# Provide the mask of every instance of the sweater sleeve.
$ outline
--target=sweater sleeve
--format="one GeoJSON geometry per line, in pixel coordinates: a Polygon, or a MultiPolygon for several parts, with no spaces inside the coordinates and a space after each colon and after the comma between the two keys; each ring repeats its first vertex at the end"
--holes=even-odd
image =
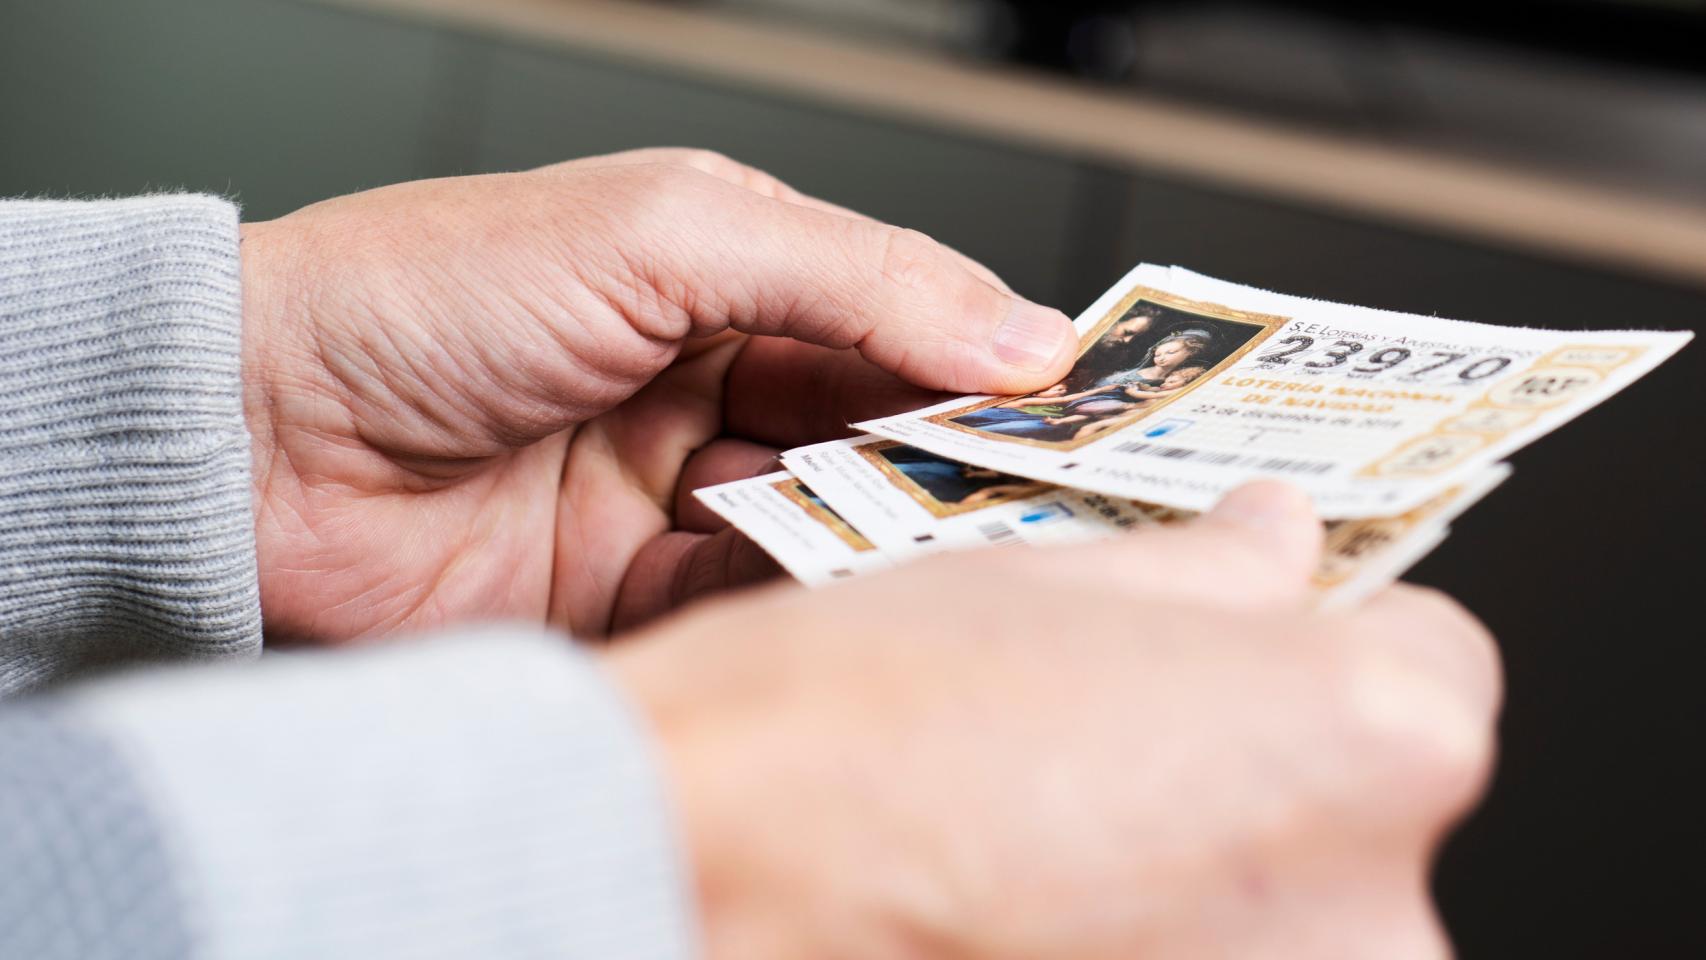
{"type": "Polygon", "coordinates": [[[0,954],[51,960],[166,957],[204,958],[539,957],[639,960],[685,960],[695,952],[692,901],[668,826],[672,822],[643,731],[596,663],[563,640],[519,628],[350,652],[273,654],[260,663],[161,669],[84,684],[0,709],[0,954]]]}
{"type": "Polygon", "coordinates": [[[91,668],[125,661],[253,656],[261,644],[255,570],[249,453],[239,388],[240,306],[236,212],[230,204],[212,197],[173,195],[100,202],[0,201],[0,698],[91,668]]]}
{"type": "MultiPolygon", "coordinates": [[[[0,958],[572,957],[676,960],[693,954],[692,911],[648,739],[595,662],[563,640],[520,629],[351,652],[275,654],[264,661],[138,671],[0,705],[0,958]]],[[[176,196],[93,203],[0,201],[0,697],[126,660],[247,659],[260,651],[248,446],[239,393],[240,302],[235,209],[214,198],[176,196]]]]}

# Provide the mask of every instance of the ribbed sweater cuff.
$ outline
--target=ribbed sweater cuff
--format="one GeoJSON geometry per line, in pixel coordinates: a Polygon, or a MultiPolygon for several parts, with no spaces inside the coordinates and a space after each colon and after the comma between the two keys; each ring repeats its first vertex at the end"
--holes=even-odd
{"type": "Polygon", "coordinates": [[[249,452],[239,386],[240,304],[236,210],[218,198],[173,195],[98,202],[0,201],[0,697],[89,667],[127,660],[251,655],[260,649],[260,618],[255,572],[249,452]]]}
{"type": "MultiPolygon", "coordinates": [[[[60,729],[45,739],[39,725],[9,728],[0,710],[0,748],[10,728],[38,746],[19,755],[37,758],[33,781],[52,780],[31,795],[57,798],[29,810],[29,831],[53,842],[24,843],[25,860],[14,867],[22,913],[42,919],[21,943],[59,943],[65,948],[29,956],[356,957],[686,960],[695,953],[692,900],[648,738],[628,706],[592,658],[535,629],[509,628],[355,652],[274,654],[263,662],[122,678],[71,688],[51,705],[60,729]],[[124,852],[85,854],[53,828],[111,821],[96,832],[124,852]],[[188,943],[175,952],[143,946],[188,943]],[[72,909],[47,909],[69,897],[72,909]]],[[[7,750],[0,749],[0,786],[4,783],[7,750]]]]}

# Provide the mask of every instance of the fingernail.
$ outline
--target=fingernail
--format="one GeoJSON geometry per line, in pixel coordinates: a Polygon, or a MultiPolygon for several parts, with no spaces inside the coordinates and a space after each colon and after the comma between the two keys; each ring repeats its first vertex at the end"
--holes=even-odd
{"type": "Polygon", "coordinates": [[[997,329],[992,342],[994,352],[1003,362],[1026,370],[1039,372],[1052,368],[1063,352],[1076,343],[1076,336],[1068,319],[1059,311],[1015,297],[1007,317],[997,329]]]}

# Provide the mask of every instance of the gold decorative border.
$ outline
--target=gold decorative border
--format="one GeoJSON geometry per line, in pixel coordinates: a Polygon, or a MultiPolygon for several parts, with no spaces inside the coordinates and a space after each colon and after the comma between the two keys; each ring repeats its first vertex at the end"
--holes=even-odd
{"type": "Polygon", "coordinates": [[[1411,436],[1359,472],[1357,476],[1382,478],[1431,476],[1441,474],[1455,468],[1503,436],[1499,433],[1451,431],[1437,428],[1411,436]],[[1389,464],[1425,444],[1443,440],[1447,442],[1458,440],[1470,445],[1462,445],[1439,462],[1423,470],[1410,470],[1394,473],[1387,469],[1389,464]]]}
{"type": "Polygon", "coordinates": [[[865,552],[875,549],[874,545],[841,517],[802,494],[797,488],[810,488],[795,477],[773,483],[771,487],[819,523],[828,528],[840,539],[856,552],[865,552]]]}
{"type": "Polygon", "coordinates": [[[887,459],[880,455],[881,451],[908,445],[898,441],[884,440],[873,443],[860,445],[853,449],[884,475],[887,480],[936,517],[943,518],[977,511],[988,507],[1041,493],[1055,485],[1040,481],[1029,481],[1019,490],[994,496],[972,504],[948,504],[941,502],[887,459]]]}
{"type": "Polygon", "coordinates": [[[1456,467],[1469,457],[1514,431],[1527,427],[1542,414],[1571,402],[1568,398],[1549,404],[1525,408],[1513,406],[1494,399],[1494,394],[1504,387],[1547,370],[1574,369],[1591,372],[1600,377],[1592,387],[1601,386],[1614,370],[1638,358],[1648,349],[1645,345],[1623,344],[1574,344],[1557,347],[1539,358],[1529,366],[1514,373],[1486,389],[1462,410],[1441,420],[1427,433],[1408,438],[1364,466],[1356,475],[1360,477],[1385,477],[1384,466],[1421,442],[1436,437],[1480,437],[1480,444],[1425,471],[1411,471],[1400,475],[1409,477],[1436,475],[1456,467]],[[1455,421],[1478,409],[1493,409],[1508,413],[1527,414],[1526,420],[1503,431],[1469,431],[1453,425],[1455,421]],[[1627,355],[1611,363],[1557,362],[1570,352],[1577,351],[1622,351],[1627,355]]]}
{"type": "MultiPolygon", "coordinates": [[[[1141,301],[1216,320],[1261,327],[1259,332],[1205,373],[1170,397],[1151,401],[1141,411],[1141,416],[1132,416],[1128,424],[1138,422],[1211,380],[1263,342],[1292,318],[1239,310],[1222,305],[1192,300],[1139,284],[1129,292],[1080,339],[1078,358],[1082,357],[1107,331],[1121,317],[1141,301]]],[[[1008,402],[1026,395],[1015,395],[987,400],[925,418],[928,422],[985,439],[1057,450],[1073,450],[1106,437],[1113,431],[1100,430],[1087,437],[1053,441],[1009,436],[951,422],[953,418],[1008,402]]]]}

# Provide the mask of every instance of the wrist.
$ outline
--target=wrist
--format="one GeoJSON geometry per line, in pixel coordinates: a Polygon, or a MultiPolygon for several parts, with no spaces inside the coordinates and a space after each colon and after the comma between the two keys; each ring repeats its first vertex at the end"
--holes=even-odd
{"type": "Polygon", "coordinates": [[[277,230],[276,222],[242,223],[239,228],[239,253],[241,277],[241,338],[240,371],[244,420],[251,439],[253,490],[256,518],[262,515],[276,448],[276,431],[271,414],[269,383],[272,360],[270,346],[278,323],[276,303],[281,299],[283,264],[289,258],[277,230]]]}
{"type": "Polygon", "coordinates": [[[312,374],[319,361],[309,340],[310,302],[302,280],[304,243],[288,219],[240,225],[241,323],[240,372],[243,416],[250,440],[251,487],[257,567],[268,633],[275,639],[306,639],[312,634],[303,618],[292,613],[319,585],[283,575],[300,567],[303,545],[317,542],[294,465],[305,461],[310,471],[324,468],[298,444],[294,452],[284,447],[283,425],[294,422],[314,424],[324,416],[312,405],[328,395],[312,374]]]}

